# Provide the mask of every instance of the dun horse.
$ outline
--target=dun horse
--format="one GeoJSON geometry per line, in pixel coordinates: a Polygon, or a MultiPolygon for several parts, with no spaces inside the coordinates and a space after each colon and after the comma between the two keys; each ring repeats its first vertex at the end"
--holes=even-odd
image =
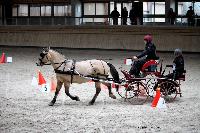
{"type": "MultiPolygon", "coordinates": [[[[73,100],[80,101],[79,97],[77,96],[72,96],[69,91],[70,84],[73,83],[79,83],[79,84],[87,82],[89,80],[83,77],[84,76],[96,77],[100,77],[106,79],[108,78],[109,74],[111,74],[115,82],[119,82],[119,75],[114,66],[111,64],[102,60],[95,60],[97,59],[92,60],[88,60],[84,61],[76,62],[73,60],[67,60],[64,55],[61,54],[56,51],[49,48],[45,49],[43,49],[43,50],[40,54],[39,63],[36,63],[40,66],[42,66],[48,63],[52,65],[55,71],[57,80],[57,86],[55,94],[52,100],[49,104],[49,106],[53,106],[56,101],[56,99],[61,88],[64,83],[65,91],[66,95],[70,97],[73,100]],[[79,75],[83,75],[83,76],[81,76],[79,75]]],[[[96,94],[93,97],[91,101],[90,100],[89,105],[93,105],[95,101],[101,90],[100,86],[101,82],[97,81],[95,83],[96,90],[96,94]]],[[[107,86],[109,91],[109,97],[116,99],[111,90],[111,84],[109,83],[102,83],[107,86]]]]}

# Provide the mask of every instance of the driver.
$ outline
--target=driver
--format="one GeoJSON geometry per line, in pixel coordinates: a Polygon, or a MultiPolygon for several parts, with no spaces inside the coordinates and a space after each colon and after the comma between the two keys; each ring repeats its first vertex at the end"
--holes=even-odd
{"type": "Polygon", "coordinates": [[[151,35],[148,35],[144,36],[145,49],[144,50],[142,53],[136,56],[133,56],[134,63],[133,63],[131,68],[129,72],[129,74],[136,76],[134,77],[139,77],[139,74],[142,67],[147,61],[152,60],[158,60],[159,58],[156,54],[156,47],[152,42],[152,37],[151,35]],[[142,57],[146,57],[147,58],[142,58],[142,57]]]}

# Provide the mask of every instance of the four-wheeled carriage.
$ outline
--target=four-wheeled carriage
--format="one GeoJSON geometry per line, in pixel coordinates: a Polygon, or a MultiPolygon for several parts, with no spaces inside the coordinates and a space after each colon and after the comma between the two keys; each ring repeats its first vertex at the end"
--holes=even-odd
{"type": "Polygon", "coordinates": [[[176,98],[179,93],[181,97],[180,81],[185,81],[185,73],[183,73],[183,75],[176,80],[168,79],[164,76],[164,74],[166,67],[162,72],[162,62],[161,60],[159,72],[157,69],[159,64],[158,61],[150,60],[144,64],[141,70],[141,77],[138,77],[136,78],[128,73],[127,71],[123,70],[121,70],[122,74],[123,72],[124,78],[121,80],[125,82],[124,88],[119,89],[118,92],[120,96],[126,100],[139,103],[140,104],[145,103],[149,96],[153,96],[154,92],[157,88],[158,87],[160,87],[161,95],[162,96],[166,99],[167,102],[171,102],[176,98]],[[135,100],[130,100],[130,99],[134,99],[135,100]]]}

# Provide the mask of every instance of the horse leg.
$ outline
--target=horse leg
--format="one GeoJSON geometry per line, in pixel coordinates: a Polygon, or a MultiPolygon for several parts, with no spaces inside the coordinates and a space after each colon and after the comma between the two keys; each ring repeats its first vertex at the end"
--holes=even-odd
{"type": "Polygon", "coordinates": [[[99,85],[102,83],[98,82],[95,82],[96,93],[93,98],[89,103],[89,105],[93,105],[95,101],[101,90],[101,86],[99,85]]]}
{"type": "Polygon", "coordinates": [[[69,92],[70,83],[69,82],[65,82],[64,84],[65,88],[65,92],[67,96],[68,96],[73,100],[80,101],[79,97],[77,96],[72,96],[69,92]]]}
{"type": "Polygon", "coordinates": [[[104,85],[108,87],[109,93],[109,97],[114,98],[112,99],[116,99],[116,97],[112,92],[112,88],[110,83],[103,83],[104,85]]]}
{"type": "Polygon", "coordinates": [[[57,85],[56,90],[54,97],[50,103],[49,102],[49,106],[53,106],[56,101],[56,99],[60,90],[62,86],[63,82],[57,81],[57,85]]]}

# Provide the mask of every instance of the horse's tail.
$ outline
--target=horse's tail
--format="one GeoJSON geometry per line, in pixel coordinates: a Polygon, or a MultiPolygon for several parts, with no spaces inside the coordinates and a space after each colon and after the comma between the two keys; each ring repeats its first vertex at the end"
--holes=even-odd
{"type": "Polygon", "coordinates": [[[119,75],[117,70],[116,69],[111,63],[107,62],[107,64],[110,68],[110,72],[114,80],[114,82],[119,83],[120,83],[119,75]]]}

